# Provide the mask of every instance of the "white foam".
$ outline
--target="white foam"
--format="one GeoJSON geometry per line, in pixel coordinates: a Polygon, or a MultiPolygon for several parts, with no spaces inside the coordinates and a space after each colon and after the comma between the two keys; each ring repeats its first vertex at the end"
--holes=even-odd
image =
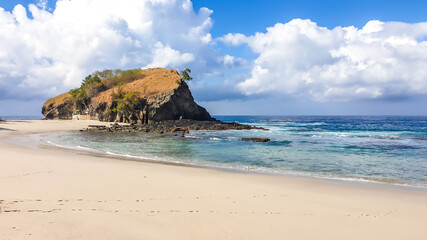
{"type": "Polygon", "coordinates": [[[77,148],[85,150],[95,150],[87,147],[81,146],[77,146],[77,148]]]}
{"type": "Polygon", "coordinates": [[[72,148],[64,145],[62,145],[55,143],[54,143],[48,140],[48,141],[45,142],[51,145],[55,145],[53,146],[64,148],[70,149],[72,148]]]}
{"type": "Polygon", "coordinates": [[[121,155],[113,152],[107,151],[106,150],[106,154],[110,155],[119,156],[121,155]]]}

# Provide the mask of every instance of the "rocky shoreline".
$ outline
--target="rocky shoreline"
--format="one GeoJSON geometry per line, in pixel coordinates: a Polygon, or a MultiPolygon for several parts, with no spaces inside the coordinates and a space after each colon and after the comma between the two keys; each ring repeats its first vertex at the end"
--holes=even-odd
{"type": "Polygon", "coordinates": [[[103,125],[90,125],[86,128],[79,130],[82,132],[142,132],[150,133],[149,132],[164,134],[165,133],[183,134],[187,133],[191,130],[216,130],[214,131],[223,130],[269,130],[264,128],[253,126],[236,123],[237,122],[228,123],[216,120],[214,121],[204,121],[190,120],[185,119],[181,120],[172,120],[162,121],[150,124],[117,124],[119,123],[110,124],[110,127],[103,125]]]}

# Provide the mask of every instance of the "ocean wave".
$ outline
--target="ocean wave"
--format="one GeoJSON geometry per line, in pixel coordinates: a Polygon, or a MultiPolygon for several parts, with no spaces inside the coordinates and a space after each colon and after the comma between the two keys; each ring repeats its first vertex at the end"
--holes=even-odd
{"type": "Polygon", "coordinates": [[[62,148],[66,148],[69,149],[73,147],[71,147],[55,143],[51,141],[47,140],[46,143],[47,143],[54,146],[62,148]]]}
{"type": "Polygon", "coordinates": [[[400,138],[399,136],[393,135],[380,135],[376,136],[374,135],[370,137],[372,137],[382,139],[397,140],[401,139],[400,138]]]}
{"type": "Polygon", "coordinates": [[[316,131],[308,130],[300,129],[302,130],[292,131],[295,132],[311,132],[313,133],[308,133],[302,134],[296,133],[290,134],[293,135],[300,136],[318,138],[330,137],[343,138],[360,138],[364,139],[368,138],[373,139],[396,140],[400,140],[402,139],[399,135],[373,134],[367,133],[365,134],[349,132],[340,132],[320,131],[316,131]]]}
{"type": "Polygon", "coordinates": [[[283,121],[275,121],[268,124],[263,124],[266,125],[286,125],[303,126],[318,126],[329,125],[328,123],[324,122],[301,122],[283,121]]]}
{"type": "Polygon", "coordinates": [[[146,156],[136,155],[125,153],[120,153],[109,151],[105,151],[104,153],[108,155],[112,155],[112,156],[128,158],[133,159],[138,159],[146,161],[151,161],[169,163],[182,163],[181,161],[174,159],[162,158],[157,156],[151,155],[153,156],[146,156]]]}
{"type": "Polygon", "coordinates": [[[400,144],[401,145],[396,144],[384,145],[375,144],[372,144],[368,145],[352,145],[344,146],[344,148],[349,149],[371,150],[400,150],[415,149],[419,149],[419,147],[414,146],[410,145],[406,145],[400,144]]]}
{"type": "Polygon", "coordinates": [[[268,142],[268,145],[272,145],[276,146],[283,145],[289,145],[293,142],[291,141],[286,140],[282,140],[280,141],[272,141],[268,142]]]}
{"type": "Polygon", "coordinates": [[[78,149],[89,150],[89,151],[94,150],[94,149],[82,146],[78,145],[80,146],[77,146],[78,149]]]}
{"type": "Polygon", "coordinates": [[[64,145],[53,142],[49,140],[48,140],[44,142],[48,143],[46,144],[52,145],[56,147],[68,149],[73,150],[81,150],[89,152],[100,152],[100,150],[93,148],[86,147],[78,145],[64,145]]]}
{"type": "Polygon", "coordinates": [[[200,138],[200,137],[192,135],[184,135],[185,138],[197,139],[200,138]]]}
{"type": "Polygon", "coordinates": [[[211,137],[208,139],[218,141],[225,140],[217,137],[216,137],[211,137]]]}

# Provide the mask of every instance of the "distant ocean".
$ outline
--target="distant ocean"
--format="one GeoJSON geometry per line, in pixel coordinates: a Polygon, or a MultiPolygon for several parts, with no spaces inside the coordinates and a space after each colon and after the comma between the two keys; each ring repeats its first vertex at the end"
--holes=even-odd
{"type": "Polygon", "coordinates": [[[379,182],[427,188],[427,117],[385,116],[214,116],[218,119],[227,122],[237,122],[266,128],[270,131],[255,130],[243,131],[232,130],[228,131],[192,131],[184,137],[139,133],[102,133],[70,132],[44,136],[43,140],[51,144],[65,147],[142,160],[147,159],[158,161],[245,171],[278,174],[290,174],[352,181],[379,182]],[[247,142],[241,141],[241,137],[255,137],[270,138],[271,142],[263,143],[247,142]]]}
{"type": "Polygon", "coordinates": [[[0,120],[40,120],[44,117],[42,116],[4,116],[0,115],[0,120]]]}

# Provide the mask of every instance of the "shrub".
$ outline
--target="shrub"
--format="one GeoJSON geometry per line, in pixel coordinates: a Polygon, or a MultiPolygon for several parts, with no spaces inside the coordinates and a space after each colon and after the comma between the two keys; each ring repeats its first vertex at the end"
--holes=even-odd
{"type": "Polygon", "coordinates": [[[143,75],[140,69],[134,69],[132,70],[128,70],[124,71],[120,70],[115,70],[115,75],[111,77],[103,79],[102,78],[102,83],[109,89],[117,86],[121,86],[139,79],[144,78],[144,73],[143,75]]]}
{"type": "Polygon", "coordinates": [[[87,97],[91,98],[95,96],[100,92],[107,90],[106,86],[100,82],[95,82],[93,83],[83,87],[84,91],[85,90],[87,97]]]}
{"type": "Polygon", "coordinates": [[[180,72],[180,74],[183,80],[189,81],[193,79],[189,74],[190,72],[191,74],[191,70],[187,68],[186,69],[180,72]]]}
{"type": "MultiPolygon", "coordinates": [[[[117,70],[106,70],[94,72],[83,79],[80,87],[69,91],[71,95],[71,100],[76,110],[80,110],[84,107],[86,109],[89,104],[91,98],[95,96],[99,93],[108,89],[126,84],[142,78],[145,76],[140,69],[136,69],[123,71],[124,70],[115,69],[117,70]]],[[[120,91],[114,96],[118,102],[118,106],[116,107],[116,111],[121,112],[125,112],[129,111],[136,106],[137,102],[139,101],[137,97],[130,93],[125,94],[120,91]]]]}
{"type": "Polygon", "coordinates": [[[122,92],[121,88],[116,94],[114,91],[111,95],[113,99],[113,101],[117,101],[117,106],[111,110],[114,112],[119,113],[123,113],[125,114],[133,112],[138,106],[140,104],[140,100],[135,94],[130,92],[126,93],[122,92]]]}
{"type": "Polygon", "coordinates": [[[100,77],[97,75],[91,76],[93,75],[89,75],[83,79],[81,84],[81,88],[82,87],[95,83],[100,83],[101,81],[100,77]]]}

